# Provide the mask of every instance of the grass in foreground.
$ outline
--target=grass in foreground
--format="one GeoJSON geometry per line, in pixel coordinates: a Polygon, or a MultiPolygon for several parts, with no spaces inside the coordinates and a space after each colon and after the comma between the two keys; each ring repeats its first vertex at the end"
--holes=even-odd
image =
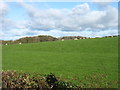
{"type": "MultiPolygon", "coordinates": [[[[26,72],[33,73],[35,72],[41,74],[45,74],[54,73],[56,76],[68,78],[84,78],[85,75],[97,73],[98,74],[103,73],[107,75],[108,75],[108,80],[117,81],[118,79],[118,44],[117,39],[119,38],[100,38],[102,39],[97,38],[95,39],[86,39],[78,40],[74,41],[74,40],[63,41],[49,42],[36,43],[17,45],[13,45],[3,46],[3,70],[14,70],[21,71],[21,70],[26,72]]],[[[73,82],[77,83],[79,82],[75,81],[73,82]]]]}

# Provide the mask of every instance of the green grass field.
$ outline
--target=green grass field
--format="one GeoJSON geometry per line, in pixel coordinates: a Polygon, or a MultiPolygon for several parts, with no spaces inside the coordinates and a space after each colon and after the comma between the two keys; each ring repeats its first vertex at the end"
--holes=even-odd
{"type": "Polygon", "coordinates": [[[3,70],[12,70],[23,71],[31,73],[36,72],[36,73],[45,74],[53,73],[58,76],[63,77],[82,77],[82,76],[94,73],[104,73],[108,74],[110,80],[117,80],[118,72],[118,38],[116,37],[113,38],[102,38],[90,39],[72,40],[60,41],[50,42],[46,42],[34,43],[18,45],[19,44],[3,46],[2,49],[3,53],[2,54],[3,58],[2,63],[3,70]]]}

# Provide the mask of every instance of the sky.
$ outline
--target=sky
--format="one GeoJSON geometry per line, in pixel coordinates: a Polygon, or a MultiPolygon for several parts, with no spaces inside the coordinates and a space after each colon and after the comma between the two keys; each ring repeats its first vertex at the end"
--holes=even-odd
{"type": "Polygon", "coordinates": [[[50,35],[55,37],[70,36],[76,36],[95,37],[100,37],[112,35],[118,35],[118,3],[116,2],[0,2],[0,40],[14,40],[18,39],[22,37],[30,36],[45,35],[50,35]]]}

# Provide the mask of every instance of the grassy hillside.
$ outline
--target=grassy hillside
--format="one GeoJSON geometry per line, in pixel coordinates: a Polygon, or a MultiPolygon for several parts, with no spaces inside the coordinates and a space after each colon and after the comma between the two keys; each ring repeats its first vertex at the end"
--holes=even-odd
{"type": "Polygon", "coordinates": [[[3,46],[3,69],[6,70],[12,70],[23,71],[32,73],[34,72],[42,74],[47,74],[51,72],[58,76],[65,77],[81,77],[88,74],[97,73],[104,73],[108,74],[110,80],[115,80],[117,79],[118,65],[118,46],[117,37],[113,37],[115,38],[102,38],[90,39],[72,40],[61,41],[51,42],[46,42],[36,43],[17,45],[19,44],[13,45],[11,45],[3,46]]]}

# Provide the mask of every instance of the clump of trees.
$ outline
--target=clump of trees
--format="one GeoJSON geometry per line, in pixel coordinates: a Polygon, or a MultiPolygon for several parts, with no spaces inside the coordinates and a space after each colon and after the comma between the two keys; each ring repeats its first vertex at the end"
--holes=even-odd
{"type": "Polygon", "coordinates": [[[50,41],[54,41],[59,40],[57,38],[50,36],[42,35],[38,35],[40,36],[28,37],[21,38],[17,40],[12,41],[14,40],[9,40],[5,41],[7,40],[2,40],[2,44],[5,45],[7,42],[8,45],[11,44],[26,43],[32,43],[43,42],[50,41]]]}

